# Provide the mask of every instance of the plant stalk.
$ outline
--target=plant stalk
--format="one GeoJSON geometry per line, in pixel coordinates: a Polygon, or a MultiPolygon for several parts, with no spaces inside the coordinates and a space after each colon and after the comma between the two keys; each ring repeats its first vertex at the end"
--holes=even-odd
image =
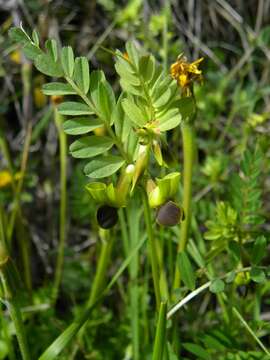
{"type": "Polygon", "coordinates": [[[148,240],[148,244],[150,260],[151,264],[152,272],[154,287],[156,302],[157,309],[159,309],[160,304],[161,300],[160,284],[159,283],[160,277],[160,273],[158,255],[158,251],[154,236],[152,225],[151,214],[147,196],[146,192],[143,188],[142,190],[142,194],[144,209],[144,216],[146,225],[148,240]]]}
{"type": "Polygon", "coordinates": [[[67,158],[67,139],[65,134],[62,128],[63,118],[55,107],[54,112],[54,117],[56,126],[58,131],[60,152],[60,203],[59,226],[59,242],[56,262],[56,266],[54,282],[54,286],[52,292],[52,299],[54,303],[57,299],[61,282],[64,262],[64,255],[66,240],[66,221],[67,199],[67,172],[66,168],[67,158]]]}
{"type": "Polygon", "coordinates": [[[90,294],[89,300],[88,301],[87,306],[91,306],[96,300],[104,289],[105,279],[106,274],[111,257],[111,252],[112,248],[113,240],[110,236],[111,232],[107,230],[101,230],[104,231],[104,239],[102,239],[102,243],[100,255],[98,261],[97,270],[94,279],[90,294]]]}
{"type": "Polygon", "coordinates": [[[165,302],[161,302],[160,307],[158,321],[155,338],[153,355],[152,360],[162,360],[163,358],[164,351],[166,346],[166,324],[167,318],[166,320],[167,303],[165,302]]]}
{"type": "MultiPolygon", "coordinates": [[[[183,206],[185,218],[181,223],[180,239],[179,239],[177,251],[179,253],[185,250],[187,244],[191,219],[191,208],[192,186],[192,179],[193,167],[195,160],[196,151],[195,140],[195,134],[194,129],[192,124],[183,124],[181,128],[182,133],[183,149],[184,164],[183,179],[183,206]]],[[[174,285],[174,289],[179,288],[181,281],[181,274],[177,265],[175,270],[174,285]]]]}
{"type": "Polygon", "coordinates": [[[6,305],[8,309],[11,319],[14,325],[17,338],[20,350],[23,360],[31,360],[30,354],[23,322],[21,312],[18,306],[17,301],[16,290],[19,286],[17,273],[14,265],[9,257],[4,245],[3,238],[0,241],[0,277],[2,284],[3,288],[4,296],[6,300],[6,305]]]}

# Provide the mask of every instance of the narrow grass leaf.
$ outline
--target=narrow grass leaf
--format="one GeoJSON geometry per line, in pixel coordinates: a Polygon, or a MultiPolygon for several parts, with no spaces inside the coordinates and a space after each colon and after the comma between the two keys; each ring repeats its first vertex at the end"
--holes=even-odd
{"type": "Polygon", "coordinates": [[[160,304],[158,320],[155,337],[154,347],[152,360],[161,360],[163,359],[163,355],[166,344],[166,322],[167,322],[166,318],[167,306],[167,302],[161,302],[160,304]]]}
{"type": "Polygon", "coordinates": [[[181,276],[181,277],[184,283],[187,287],[188,289],[193,290],[195,289],[195,280],[194,271],[192,267],[191,263],[186,252],[184,251],[180,253],[179,252],[178,259],[179,268],[181,276]]]}
{"type": "Polygon", "coordinates": [[[208,353],[204,348],[197,344],[189,343],[184,343],[183,346],[185,349],[195,355],[198,359],[211,360],[211,356],[208,353]]]}
{"type": "Polygon", "coordinates": [[[83,325],[84,325],[91,315],[93,310],[100,301],[108,292],[117,281],[121,275],[128,266],[136,254],[146,241],[145,235],[138,244],[130,251],[129,256],[125,259],[120,267],[113,277],[112,279],[105,289],[100,295],[93,305],[87,308],[79,318],[72,322],[72,324],[67,327],[45,351],[39,358],[38,360],[54,360],[67,346],[75,337],[83,325]]]}

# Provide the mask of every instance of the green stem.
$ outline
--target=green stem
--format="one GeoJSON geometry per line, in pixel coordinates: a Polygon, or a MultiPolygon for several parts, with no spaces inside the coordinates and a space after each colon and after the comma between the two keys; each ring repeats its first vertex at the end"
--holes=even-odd
{"type": "MultiPolygon", "coordinates": [[[[105,288],[105,280],[106,274],[111,257],[111,253],[112,249],[113,239],[109,230],[101,230],[101,236],[102,240],[101,251],[98,260],[97,268],[91,289],[88,301],[85,307],[90,308],[101,298],[105,288]]],[[[74,346],[73,350],[69,359],[75,359],[77,353],[79,349],[79,346],[82,342],[86,329],[86,322],[80,330],[78,338],[78,343],[74,346]]]]}
{"type": "Polygon", "coordinates": [[[102,239],[102,242],[100,255],[98,261],[97,269],[91,290],[90,296],[88,301],[87,306],[91,306],[96,300],[104,289],[105,279],[106,274],[111,257],[111,252],[112,248],[113,240],[110,236],[111,232],[107,230],[101,230],[104,231],[104,239],[102,239]]]}
{"type": "Polygon", "coordinates": [[[233,307],[233,311],[237,317],[241,322],[246,329],[258,344],[265,353],[270,357],[270,352],[268,350],[260,340],[258,337],[245,320],[235,307],[233,307]]]}
{"type": "MultiPolygon", "coordinates": [[[[186,247],[188,239],[191,217],[191,208],[192,186],[192,179],[193,167],[195,159],[195,133],[192,124],[183,124],[181,130],[182,130],[183,150],[184,163],[183,180],[183,206],[185,217],[184,221],[181,222],[181,226],[180,237],[178,244],[178,253],[184,251],[186,247]]],[[[180,286],[181,278],[181,274],[177,265],[175,270],[174,287],[175,289],[180,286]]]]}
{"type": "Polygon", "coordinates": [[[28,346],[27,339],[25,334],[24,327],[20,310],[15,301],[13,300],[14,301],[9,301],[8,306],[9,313],[14,325],[21,353],[23,360],[31,360],[31,358],[28,346]]]}
{"type": "Polygon", "coordinates": [[[154,287],[156,302],[157,308],[159,308],[161,300],[160,285],[159,286],[160,273],[158,263],[159,265],[157,246],[154,237],[152,225],[151,214],[149,205],[147,195],[144,189],[142,189],[142,194],[144,209],[144,215],[146,226],[148,238],[148,243],[150,260],[151,264],[152,272],[154,287]]]}
{"type": "Polygon", "coordinates": [[[28,161],[28,157],[31,143],[32,129],[32,123],[30,120],[27,127],[25,140],[23,150],[20,171],[20,177],[18,181],[17,185],[14,190],[14,207],[10,216],[10,219],[8,224],[7,233],[7,240],[8,244],[10,244],[12,237],[14,229],[15,222],[18,211],[20,211],[20,199],[23,187],[23,183],[27,166],[28,161]]]}
{"type": "Polygon", "coordinates": [[[67,199],[67,176],[66,172],[67,150],[67,139],[62,127],[63,118],[55,108],[54,117],[55,121],[58,132],[59,139],[60,155],[60,208],[59,231],[59,241],[57,257],[53,291],[52,292],[52,299],[54,303],[57,299],[59,290],[61,282],[64,262],[64,255],[66,239],[66,221],[67,199]]]}
{"type": "Polygon", "coordinates": [[[161,302],[160,307],[158,321],[155,338],[153,356],[152,355],[152,360],[162,360],[163,358],[164,351],[166,346],[166,326],[167,318],[166,320],[167,303],[165,302],[161,302]]]}
{"type": "Polygon", "coordinates": [[[23,360],[29,360],[31,359],[26,336],[23,322],[20,310],[17,304],[16,291],[19,285],[18,283],[18,279],[15,267],[7,253],[4,245],[2,241],[0,243],[0,276],[3,287],[7,307],[11,318],[14,325],[17,338],[20,350],[23,360]]]}
{"type": "Polygon", "coordinates": [[[0,305],[0,321],[1,327],[3,331],[3,337],[5,342],[6,342],[8,350],[8,358],[11,360],[16,360],[15,354],[13,346],[10,335],[9,336],[9,331],[8,327],[9,327],[4,317],[4,313],[2,308],[0,305]]]}
{"type": "Polygon", "coordinates": [[[30,303],[31,301],[32,303],[32,287],[31,264],[31,255],[30,240],[29,236],[28,229],[22,215],[21,210],[19,207],[16,219],[15,227],[17,240],[19,245],[20,251],[21,260],[23,268],[23,277],[26,288],[28,290],[30,303]]]}

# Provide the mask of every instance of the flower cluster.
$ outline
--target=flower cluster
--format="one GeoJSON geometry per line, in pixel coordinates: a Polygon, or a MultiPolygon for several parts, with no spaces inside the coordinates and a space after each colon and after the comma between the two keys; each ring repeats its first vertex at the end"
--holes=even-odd
{"type": "Polygon", "coordinates": [[[200,82],[202,81],[202,70],[198,69],[199,65],[203,60],[203,58],[200,58],[195,61],[191,63],[188,62],[186,57],[184,57],[182,53],[178,57],[177,61],[171,65],[170,70],[171,75],[177,82],[180,87],[190,95],[190,88],[191,86],[195,81],[200,82]]]}

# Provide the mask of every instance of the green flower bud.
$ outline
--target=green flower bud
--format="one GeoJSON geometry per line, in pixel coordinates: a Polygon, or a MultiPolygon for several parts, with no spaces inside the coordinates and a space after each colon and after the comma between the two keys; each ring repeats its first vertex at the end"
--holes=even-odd
{"type": "Polygon", "coordinates": [[[250,277],[250,273],[248,272],[241,272],[237,273],[235,277],[234,282],[237,286],[247,285],[251,281],[250,277]]]}
{"type": "Polygon", "coordinates": [[[125,206],[127,195],[129,194],[130,190],[131,184],[135,170],[135,166],[133,164],[129,164],[121,175],[116,188],[116,197],[118,202],[120,206],[125,206]]]}
{"type": "Polygon", "coordinates": [[[90,194],[94,201],[100,204],[102,204],[107,203],[108,199],[107,192],[107,186],[105,183],[97,182],[93,182],[86,185],[86,189],[90,194]]]}
{"type": "Polygon", "coordinates": [[[173,226],[178,224],[181,220],[183,215],[183,211],[182,210],[177,204],[172,201],[168,201],[160,207],[157,211],[156,220],[159,225],[166,226],[173,226]]]}
{"type": "Polygon", "coordinates": [[[136,161],[133,177],[132,182],[132,187],[131,191],[133,191],[136,184],[141,175],[143,174],[148,164],[149,158],[149,146],[147,145],[140,145],[139,150],[138,157],[136,161]]]}
{"type": "Polygon", "coordinates": [[[164,178],[160,179],[156,179],[157,185],[149,187],[148,185],[147,189],[148,197],[150,207],[154,208],[157,207],[161,206],[163,204],[168,200],[170,200],[174,198],[177,192],[179,184],[180,177],[180,173],[178,172],[174,172],[165,176],[164,178]]]}
{"type": "Polygon", "coordinates": [[[118,215],[117,208],[106,205],[104,205],[100,207],[97,212],[97,221],[100,227],[104,229],[109,229],[116,225],[116,224],[118,220],[118,215]]]}
{"type": "Polygon", "coordinates": [[[152,147],[155,158],[158,164],[161,166],[163,165],[163,158],[161,148],[159,142],[155,140],[154,142],[153,140],[153,145],[152,147]]]}

